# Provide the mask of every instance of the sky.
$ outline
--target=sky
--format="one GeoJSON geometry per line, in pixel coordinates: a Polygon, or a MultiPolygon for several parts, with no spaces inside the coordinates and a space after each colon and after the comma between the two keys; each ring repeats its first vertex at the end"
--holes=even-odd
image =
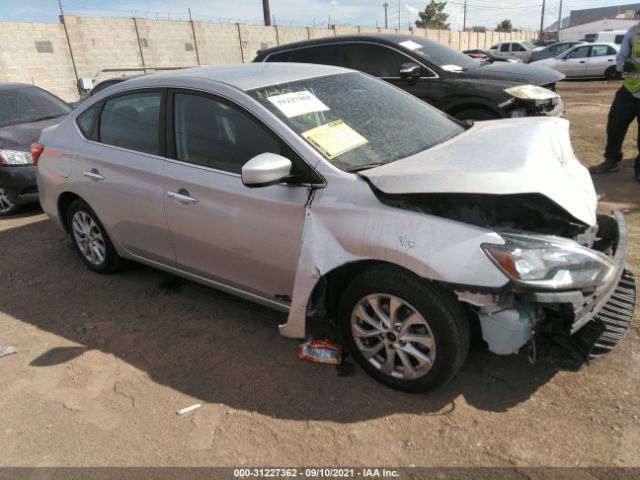
{"type": "MultiPolygon", "coordinates": [[[[188,19],[188,8],[191,8],[193,19],[214,22],[240,22],[252,24],[262,24],[262,0],[139,0],[61,0],[65,13],[86,16],[143,17],[165,19],[188,19]]],[[[401,28],[406,28],[418,18],[418,11],[425,8],[428,0],[270,0],[271,12],[277,24],[296,26],[326,26],[328,22],[342,24],[370,26],[384,26],[384,2],[388,4],[388,27],[397,27],[399,16],[401,28]]],[[[510,19],[515,27],[528,30],[538,30],[540,26],[542,0],[514,0],[510,1],[480,0],[467,0],[467,26],[478,25],[494,28],[497,23],[505,19],[510,19]]],[[[57,22],[59,13],[58,0],[0,0],[0,21],[57,22]]],[[[563,0],[563,17],[568,15],[571,9],[590,8],[631,2],[605,0],[563,0]]],[[[449,15],[450,27],[456,29],[463,27],[463,0],[448,1],[445,10],[449,15]]],[[[546,0],[545,17],[545,27],[558,20],[560,0],[546,0]]]]}

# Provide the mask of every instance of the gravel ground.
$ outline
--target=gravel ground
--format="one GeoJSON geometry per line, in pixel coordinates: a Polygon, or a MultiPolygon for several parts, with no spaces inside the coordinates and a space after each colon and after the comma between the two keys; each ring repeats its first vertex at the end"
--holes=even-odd
{"type": "MultiPolygon", "coordinates": [[[[0,345],[14,345],[20,352],[0,359],[0,466],[375,466],[640,466],[640,347],[637,321],[621,345],[606,358],[578,372],[557,372],[548,364],[530,367],[525,356],[500,357],[484,351],[473,351],[457,379],[429,396],[405,394],[385,388],[356,368],[354,375],[340,376],[335,367],[305,363],[296,358],[297,342],[278,336],[277,325],[285,320],[284,315],[137,264],[114,276],[99,276],[87,270],[70,247],[68,239],[36,208],[14,218],[0,221],[0,345]],[[198,402],[203,407],[179,418],[175,410],[198,402]]],[[[607,114],[617,84],[604,82],[568,82],[561,85],[576,151],[585,164],[600,162],[607,114]]],[[[624,209],[632,236],[629,265],[638,272],[640,224],[639,185],[632,179],[631,160],[625,160],[621,172],[595,178],[603,210],[624,209]]],[[[635,126],[625,151],[633,159],[635,126]]]]}

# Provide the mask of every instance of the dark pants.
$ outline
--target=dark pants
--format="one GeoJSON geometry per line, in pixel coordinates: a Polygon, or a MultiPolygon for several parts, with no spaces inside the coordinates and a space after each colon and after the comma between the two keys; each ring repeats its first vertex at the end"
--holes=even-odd
{"type": "MultiPolygon", "coordinates": [[[[607,143],[604,155],[606,159],[612,160],[618,162],[623,159],[622,147],[628,128],[635,118],[640,126],[640,99],[635,97],[623,86],[617,91],[608,116],[607,133],[607,143]]],[[[638,155],[640,155],[640,136],[637,137],[638,155]]]]}

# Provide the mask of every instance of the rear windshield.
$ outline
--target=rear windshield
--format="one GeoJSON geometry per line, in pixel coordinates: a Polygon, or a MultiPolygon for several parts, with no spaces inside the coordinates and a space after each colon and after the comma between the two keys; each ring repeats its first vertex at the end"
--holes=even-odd
{"type": "Polygon", "coordinates": [[[438,110],[386,83],[363,74],[354,72],[313,78],[256,89],[248,93],[276,115],[334,165],[348,171],[391,162],[423,151],[463,131],[463,127],[438,110]]]}
{"type": "Polygon", "coordinates": [[[26,86],[28,87],[19,87],[14,89],[0,90],[0,127],[24,123],[29,123],[47,119],[59,117],[65,115],[71,111],[71,107],[61,100],[53,95],[39,88],[26,86]]]}

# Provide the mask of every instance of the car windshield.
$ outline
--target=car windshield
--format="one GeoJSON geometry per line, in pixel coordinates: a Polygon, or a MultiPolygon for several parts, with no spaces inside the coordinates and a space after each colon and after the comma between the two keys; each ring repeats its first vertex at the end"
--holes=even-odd
{"type": "Polygon", "coordinates": [[[401,46],[407,48],[427,61],[432,63],[439,67],[449,71],[474,69],[482,66],[482,63],[477,60],[471,58],[466,55],[435,42],[417,37],[408,40],[404,40],[396,42],[401,46]]]}
{"type": "Polygon", "coordinates": [[[71,107],[61,100],[53,95],[39,88],[26,86],[13,89],[0,90],[0,127],[18,124],[35,122],[36,121],[59,117],[65,115],[71,111],[71,107]]]}
{"type": "Polygon", "coordinates": [[[353,72],[312,78],[260,88],[247,92],[276,115],[334,165],[343,170],[352,171],[391,162],[418,153],[462,132],[464,128],[441,112],[421,101],[381,81],[360,73],[353,72]]]}
{"type": "Polygon", "coordinates": [[[528,49],[532,49],[537,48],[532,43],[527,41],[522,41],[524,42],[519,42],[528,49]]]}

